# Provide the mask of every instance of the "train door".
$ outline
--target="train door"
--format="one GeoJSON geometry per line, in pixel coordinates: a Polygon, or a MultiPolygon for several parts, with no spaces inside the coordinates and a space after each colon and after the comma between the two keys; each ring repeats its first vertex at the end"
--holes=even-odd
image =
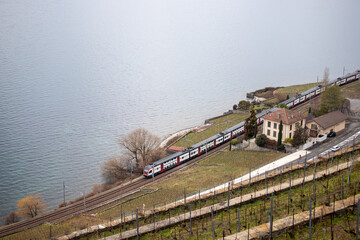
{"type": "Polygon", "coordinates": [[[164,172],[163,162],[161,165],[161,172],[164,172]]]}
{"type": "Polygon", "coordinates": [[[178,155],[177,160],[177,165],[180,165],[180,157],[178,155]]]}

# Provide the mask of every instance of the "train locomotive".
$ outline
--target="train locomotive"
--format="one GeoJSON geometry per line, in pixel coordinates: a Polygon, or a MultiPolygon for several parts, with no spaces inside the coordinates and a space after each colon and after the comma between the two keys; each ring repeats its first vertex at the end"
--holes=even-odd
{"type": "MultiPolygon", "coordinates": [[[[202,155],[237,137],[245,132],[245,121],[242,122],[192,146],[180,152],[168,156],[155,162],[150,165],[145,166],[143,173],[144,177],[148,178],[163,173],[163,172],[182,164],[192,159],[202,155]]],[[[304,92],[283,102],[290,109],[294,107],[320,95],[325,90],[324,86],[320,85],[304,92]]],[[[330,86],[337,85],[341,86],[360,79],[360,70],[359,70],[328,82],[330,86]]],[[[258,125],[262,124],[263,120],[262,118],[269,113],[277,111],[279,108],[272,108],[263,111],[256,115],[258,121],[258,125]]]]}

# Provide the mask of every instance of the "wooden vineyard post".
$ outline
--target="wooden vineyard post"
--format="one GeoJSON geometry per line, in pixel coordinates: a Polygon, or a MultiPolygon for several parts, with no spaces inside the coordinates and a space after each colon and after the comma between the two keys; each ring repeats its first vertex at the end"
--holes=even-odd
{"type": "Polygon", "coordinates": [[[290,186],[289,190],[288,203],[288,213],[289,215],[289,210],[291,198],[291,170],[289,173],[289,182],[290,186]]]}
{"type": "Polygon", "coordinates": [[[311,225],[312,211],[312,202],[310,199],[310,203],[309,218],[309,240],[311,240],[311,225]]]}
{"type": "Polygon", "coordinates": [[[270,239],[273,239],[272,233],[273,227],[273,194],[272,192],[271,199],[271,207],[270,222],[270,239]]]}
{"type": "Polygon", "coordinates": [[[356,233],[356,240],[360,239],[359,238],[359,223],[360,225],[359,220],[360,205],[360,197],[358,200],[357,216],[357,220],[356,233]]]}
{"type": "Polygon", "coordinates": [[[139,231],[138,216],[138,209],[136,209],[136,223],[137,235],[137,239],[139,240],[139,231]]]}
{"type": "Polygon", "coordinates": [[[229,212],[229,208],[230,194],[230,181],[228,184],[228,194],[227,205],[227,209],[229,212]]]}
{"type": "Polygon", "coordinates": [[[211,207],[211,215],[212,229],[212,239],[215,239],[214,229],[213,214],[213,207],[211,207]]]}
{"type": "Polygon", "coordinates": [[[190,213],[189,211],[190,214],[190,218],[189,216],[190,220],[190,233],[192,236],[192,228],[191,215],[191,204],[190,202],[189,207],[190,213]]]}
{"type": "Polygon", "coordinates": [[[238,209],[238,232],[242,231],[241,230],[241,226],[240,217],[240,209],[238,209]]]}

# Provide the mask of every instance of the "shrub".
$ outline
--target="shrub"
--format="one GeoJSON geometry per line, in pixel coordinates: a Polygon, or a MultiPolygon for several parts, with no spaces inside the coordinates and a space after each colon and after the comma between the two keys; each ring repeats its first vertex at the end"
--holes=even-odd
{"type": "Polygon", "coordinates": [[[262,147],[265,146],[265,145],[267,138],[265,134],[260,134],[262,135],[257,136],[255,142],[258,146],[262,147]]]}
{"type": "Polygon", "coordinates": [[[284,108],[288,109],[288,107],[285,103],[281,103],[276,106],[280,108],[284,108]]]}
{"type": "Polygon", "coordinates": [[[285,147],[284,144],[280,144],[280,146],[279,144],[277,150],[280,151],[285,151],[285,147]]]}
{"type": "Polygon", "coordinates": [[[231,145],[235,145],[239,143],[239,141],[235,139],[233,139],[230,141],[231,145]]]}
{"type": "Polygon", "coordinates": [[[236,105],[238,104],[234,104],[233,106],[233,110],[236,110],[238,106],[236,105]]]}
{"type": "Polygon", "coordinates": [[[277,150],[277,141],[269,139],[268,137],[265,141],[265,147],[270,149],[277,150]]]}
{"type": "Polygon", "coordinates": [[[292,143],[292,139],[290,138],[286,138],[284,142],[287,143],[291,144],[292,143]]]}
{"type": "Polygon", "coordinates": [[[5,218],[5,225],[7,225],[18,222],[20,221],[20,217],[16,214],[16,212],[11,211],[9,215],[5,218]]]}

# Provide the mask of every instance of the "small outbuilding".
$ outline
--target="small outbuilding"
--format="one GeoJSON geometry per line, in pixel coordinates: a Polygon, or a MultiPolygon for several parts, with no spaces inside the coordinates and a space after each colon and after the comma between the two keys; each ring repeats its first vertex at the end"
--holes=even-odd
{"type": "Polygon", "coordinates": [[[320,135],[325,135],[331,133],[329,132],[334,132],[336,133],[344,129],[345,129],[345,121],[348,117],[341,112],[339,111],[334,111],[321,116],[316,118],[308,119],[306,123],[306,127],[311,130],[310,131],[310,136],[316,137],[320,135]]]}

